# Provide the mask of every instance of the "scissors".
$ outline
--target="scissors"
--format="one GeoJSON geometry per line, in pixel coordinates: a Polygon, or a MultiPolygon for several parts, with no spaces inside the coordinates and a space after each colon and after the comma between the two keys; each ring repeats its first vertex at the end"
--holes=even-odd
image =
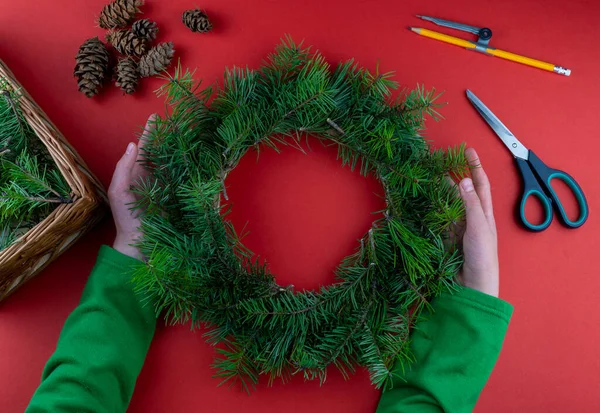
{"type": "Polygon", "coordinates": [[[588,218],[589,212],[587,201],[581,188],[574,178],[564,171],[553,169],[544,164],[534,152],[526,148],[492,112],[471,91],[467,90],[467,97],[479,113],[511,152],[515,159],[523,180],[523,192],[519,206],[519,216],[522,223],[527,229],[537,232],[542,231],[549,227],[553,219],[553,205],[557,212],[560,220],[568,228],[577,228],[583,225],[588,218]],[[573,221],[569,219],[559,198],[550,183],[552,179],[558,179],[564,182],[573,192],[579,207],[579,216],[577,220],[573,221]],[[533,224],[527,220],[525,213],[525,205],[530,196],[535,196],[541,201],[544,211],[544,221],[538,225],[533,224]]]}

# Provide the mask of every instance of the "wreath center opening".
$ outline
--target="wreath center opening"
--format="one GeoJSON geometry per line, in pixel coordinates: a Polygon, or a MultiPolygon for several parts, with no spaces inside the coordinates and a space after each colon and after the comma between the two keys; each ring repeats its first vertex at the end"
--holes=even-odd
{"type": "Polygon", "coordinates": [[[294,291],[311,290],[336,282],[334,271],[344,257],[354,252],[361,237],[371,228],[372,222],[381,217],[377,212],[385,208],[382,185],[374,176],[363,177],[356,168],[353,172],[337,158],[337,148],[334,144],[326,146],[316,138],[310,137],[301,141],[304,152],[290,146],[279,145],[280,154],[270,148],[260,146],[258,159],[256,149],[245,154],[238,165],[227,177],[226,184],[231,211],[227,217],[239,235],[246,234],[242,241],[262,263],[266,261],[278,284],[282,286],[294,285],[294,291]]]}

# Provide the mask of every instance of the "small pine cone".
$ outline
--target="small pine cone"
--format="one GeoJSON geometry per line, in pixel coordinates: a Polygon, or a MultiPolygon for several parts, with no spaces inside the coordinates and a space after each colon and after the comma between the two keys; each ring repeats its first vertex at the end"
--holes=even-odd
{"type": "Polygon", "coordinates": [[[141,77],[148,77],[159,73],[162,71],[167,69],[171,62],[175,51],[173,47],[173,42],[161,43],[154,47],[144,56],[140,59],[139,66],[139,72],[141,77]]]}
{"type": "Polygon", "coordinates": [[[193,32],[207,32],[212,30],[212,24],[209,20],[207,15],[199,9],[193,10],[188,10],[183,13],[182,18],[183,23],[193,32]]]}
{"type": "Polygon", "coordinates": [[[101,85],[103,84],[109,63],[110,55],[105,45],[96,37],[85,41],[80,48],[76,56],[76,65],[74,71],[74,75],[77,79],[78,83],[79,91],[83,93],[88,97],[92,97],[97,94],[101,85]]]}
{"type": "Polygon", "coordinates": [[[156,22],[153,22],[148,19],[144,19],[133,22],[131,30],[134,35],[140,38],[143,38],[150,42],[156,39],[158,32],[158,28],[156,22]]]}
{"type": "Polygon", "coordinates": [[[121,88],[126,94],[132,94],[136,90],[138,83],[139,78],[138,67],[137,63],[133,59],[129,58],[125,58],[120,60],[117,65],[116,70],[116,86],[121,88]]]}
{"type": "Polygon", "coordinates": [[[141,12],[139,7],[144,4],[144,0],[113,0],[112,2],[104,6],[98,18],[98,23],[101,28],[110,29],[126,27],[130,22],[134,20],[135,16],[141,12]]]}
{"type": "Polygon", "coordinates": [[[119,53],[130,56],[140,56],[146,53],[147,50],[146,39],[137,36],[130,30],[115,30],[109,32],[106,37],[106,40],[113,45],[113,46],[119,53]]]}

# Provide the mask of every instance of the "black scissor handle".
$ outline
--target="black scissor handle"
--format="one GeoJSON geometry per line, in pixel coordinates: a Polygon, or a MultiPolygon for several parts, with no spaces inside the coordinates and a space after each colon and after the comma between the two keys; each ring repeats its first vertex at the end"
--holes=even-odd
{"type": "MultiPolygon", "coordinates": [[[[557,211],[560,219],[564,225],[570,228],[577,228],[583,225],[587,219],[589,214],[588,204],[582,189],[575,179],[566,172],[548,167],[531,149],[529,152],[528,161],[519,160],[525,163],[534,174],[537,182],[534,184],[530,183],[528,187],[543,191],[545,197],[553,202],[548,205],[553,205],[557,211]],[[558,195],[554,190],[551,184],[552,179],[558,179],[562,181],[569,187],[576,199],[579,209],[579,217],[574,221],[569,218],[558,195]]],[[[521,216],[525,224],[524,213],[524,202],[529,195],[526,191],[522,200],[523,208],[521,216]]],[[[544,199],[535,192],[534,194],[541,199],[545,209],[547,206],[544,199]]],[[[520,164],[519,166],[525,181],[531,178],[526,179],[520,164]]],[[[526,224],[529,229],[536,230],[541,230],[546,228],[537,229],[531,228],[526,224]]],[[[526,187],[529,184],[525,182],[526,187]]]]}
{"type": "Polygon", "coordinates": [[[522,224],[528,229],[535,232],[542,231],[549,227],[553,219],[552,200],[546,195],[544,190],[538,181],[528,161],[517,157],[515,159],[523,180],[523,193],[518,208],[519,216],[522,224]],[[525,212],[525,206],[530,196],[534,196],[538,198],[544,209],[544,221],[540,224],[533,224],[528,221],[525,212]]]}

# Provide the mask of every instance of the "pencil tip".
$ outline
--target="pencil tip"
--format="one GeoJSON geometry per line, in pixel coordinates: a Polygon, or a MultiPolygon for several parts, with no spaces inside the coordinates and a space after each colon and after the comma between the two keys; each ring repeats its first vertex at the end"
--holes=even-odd
{"type": "Polygon", "coordinates": [[[420,29],[419,28],[409,27],[411,26],[407,27],[410,28],[408,29],[416,33],[419,33],[420,29]]]}
{"type": "Polygon", "coordinates": [[[422,15],[416,15],[417,18],[422,18],[422,15]]]}

